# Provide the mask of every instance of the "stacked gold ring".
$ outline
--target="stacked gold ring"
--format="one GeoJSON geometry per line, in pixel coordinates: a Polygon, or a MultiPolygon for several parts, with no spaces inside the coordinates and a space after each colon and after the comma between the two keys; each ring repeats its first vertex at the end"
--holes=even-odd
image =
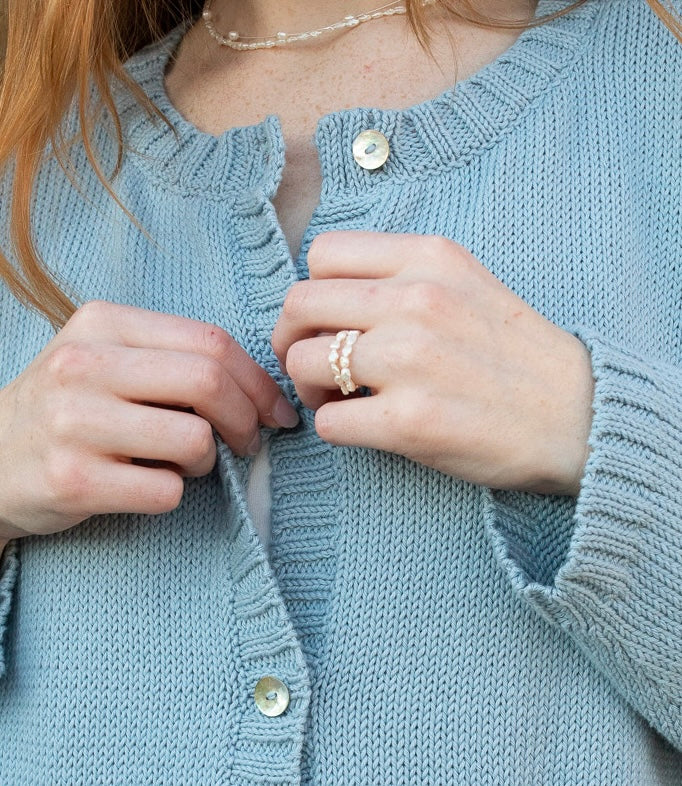
{"type": "Polygon", "coordinates": [[[337,333],[334,340],[330,345],[330,350],[328,358],[335,383],[338,385],[344,396],[357,390],[357,386],[353,380],[350,367],[350,358],[354,345],[361,333],[359,330],[342,330],[337,333]]]}

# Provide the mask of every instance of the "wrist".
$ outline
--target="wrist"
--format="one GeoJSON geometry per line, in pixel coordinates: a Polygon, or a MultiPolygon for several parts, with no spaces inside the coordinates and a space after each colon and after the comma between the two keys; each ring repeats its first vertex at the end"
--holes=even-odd
{"type": "Polygon", "coordinates": [[[578,496],[590,451],[589,442],[593,413],[594,384],[590,353],[578,339],[569,334],[564,334],[568,342],[556,354],[558,365],[554,372],[551,392],[544,395],[539,406],[534,407],[535,421],[539,430],[535,432],[530,444],[530,452],[526,454],[527,481],[516,489],[544,495],[578,496]]]}
{"type": "Polygon", "coordinates": [[[590,454],[589,439],[593,415],[594,383],[590,353],[578,339],[571,337],[576,355],[573,364],[568,366],[571,370],[570,375],[563,380],[564,404],[558,411],[563,414],[556,433],[562,438],[554,446],[555,466],[557,473],[554,478],[555,487],[550,493],[574,496],[578,496],[586,464],[590,454]]]}

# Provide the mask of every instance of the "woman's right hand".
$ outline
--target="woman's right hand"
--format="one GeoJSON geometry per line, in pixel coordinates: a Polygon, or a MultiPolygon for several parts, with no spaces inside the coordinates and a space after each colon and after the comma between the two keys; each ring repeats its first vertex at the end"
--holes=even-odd
{"type": "Polygon", "coordinates": [[[293,427],[299,418],[270,376],[221,328],[194,320],[103,302],[91,302],[83,306],[25,370],[0,393],[0,541],[30,534],[48,534],[72,527],[94,514],[119,512],[157,514],[172,510],[181,502],[184,476],[201,476],[211,471],[217,457],[212,427],[234,452],[243,455],[254,455],[260,447],[259,422],[272,427],[293,427]]]}

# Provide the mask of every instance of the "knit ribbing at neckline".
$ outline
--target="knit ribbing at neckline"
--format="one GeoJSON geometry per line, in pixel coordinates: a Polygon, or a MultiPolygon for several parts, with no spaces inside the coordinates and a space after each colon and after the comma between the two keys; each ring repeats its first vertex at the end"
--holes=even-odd
{"type": "Polygon", "coordinates": [[[218,137],[201,131],[184,118],[172,104],[165,89],[165,74],[168,64],[183,36],[186,27],[180,26],[163,39],[136,54],[126,65],[130,74],[165,117],[168,123],[151,117],[127,90],[116,99],[123,124],[127,148],[133,153],[132,160],[153,180],[186,195],[199,194],[223,200],[230,199],[256,188],[263,188],[270,197],[274,194],[284,163],[284,154],[281,130],[277,118],[269,117],[259,124],[231,129],[218,137]]]}
{"type": "MultiPolygon", "coordinates": [[[[566,15],[524,31],[510,48],[474,75],[433,99],[404,110],[356,109],[327,115],[319,121],[316,139],[320,153],[323,178],[323,198],[331,192],[346,189],[357,191],[388,181],[409,180],[455,166],[466,165],[474,156],[487,150],[514,127],[515,123],[546,91],[550,89],[579,57],[598,10],[596,3],[589,1],[566,15]],[[390,153],[387,163],[379,170],[369,171],[358,167],[352,156],[353,139],[366,128],[378,129],[389,139],[390,153]]],[[[559,0],[539,0],[536,17],[549,16],[567,5],[559,0]]]]}
{"type": "MultiPolygon", "coordinates": [[[[596,0],[589,0],[568,14],[524,31],[509,49],[478,72],[437,97],[404,110],[386,110],[366,108],[344,110],[324,116],[319,121],[316,136],[323,176],[323,195],[348,188],[357,191],[386,181],[408,178],[466,163],[478,152],[486,150],[514,126],[514,122],[559,79],[580,56],[600,6],[596,0]],[[362,129],[379,128],[389,139],[392,152],[383,169],[369,172],[357,166],[352,156],[352,141],[362,129]]],[[[134,56],[126,67],[132,76],[170,121],[172,128],[159,122],[151,133],[148,115],[127,94],[119,101],[130,147],[137,153],[137,164],[151,169],[154,177],[184,193],[210,193],[221,199],[258,183],[269,192],[275,188],[283,162],[276,153],[283,148],[279,121],[273,116],[256,125],[231,129],[218,137],[199,131],[174,108],[165,89],[164,76],[168,64],[185,30],[180,26],[164,39],[134,56]]],[[[540,0],[536,10],[537,18],[548,16],[566,7],[565,0],[540,0]]]]}

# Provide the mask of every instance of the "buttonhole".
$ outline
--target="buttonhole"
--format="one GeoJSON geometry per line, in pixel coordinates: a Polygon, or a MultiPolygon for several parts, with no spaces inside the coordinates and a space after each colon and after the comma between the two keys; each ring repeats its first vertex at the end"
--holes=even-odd
{"type": "Polygon", "coordinates": [[[267,701],[272,702],[276,701],[278,695],[276,691],[270,691],[270,692],[266,694],[266,697],[267,701]]]}
{"type": "Polygon", "coordinates": [[[365,150],[365,154],[371,154],[375,152],[377,148],[377,147],[376,143],[371,143],[365,150]]]}

